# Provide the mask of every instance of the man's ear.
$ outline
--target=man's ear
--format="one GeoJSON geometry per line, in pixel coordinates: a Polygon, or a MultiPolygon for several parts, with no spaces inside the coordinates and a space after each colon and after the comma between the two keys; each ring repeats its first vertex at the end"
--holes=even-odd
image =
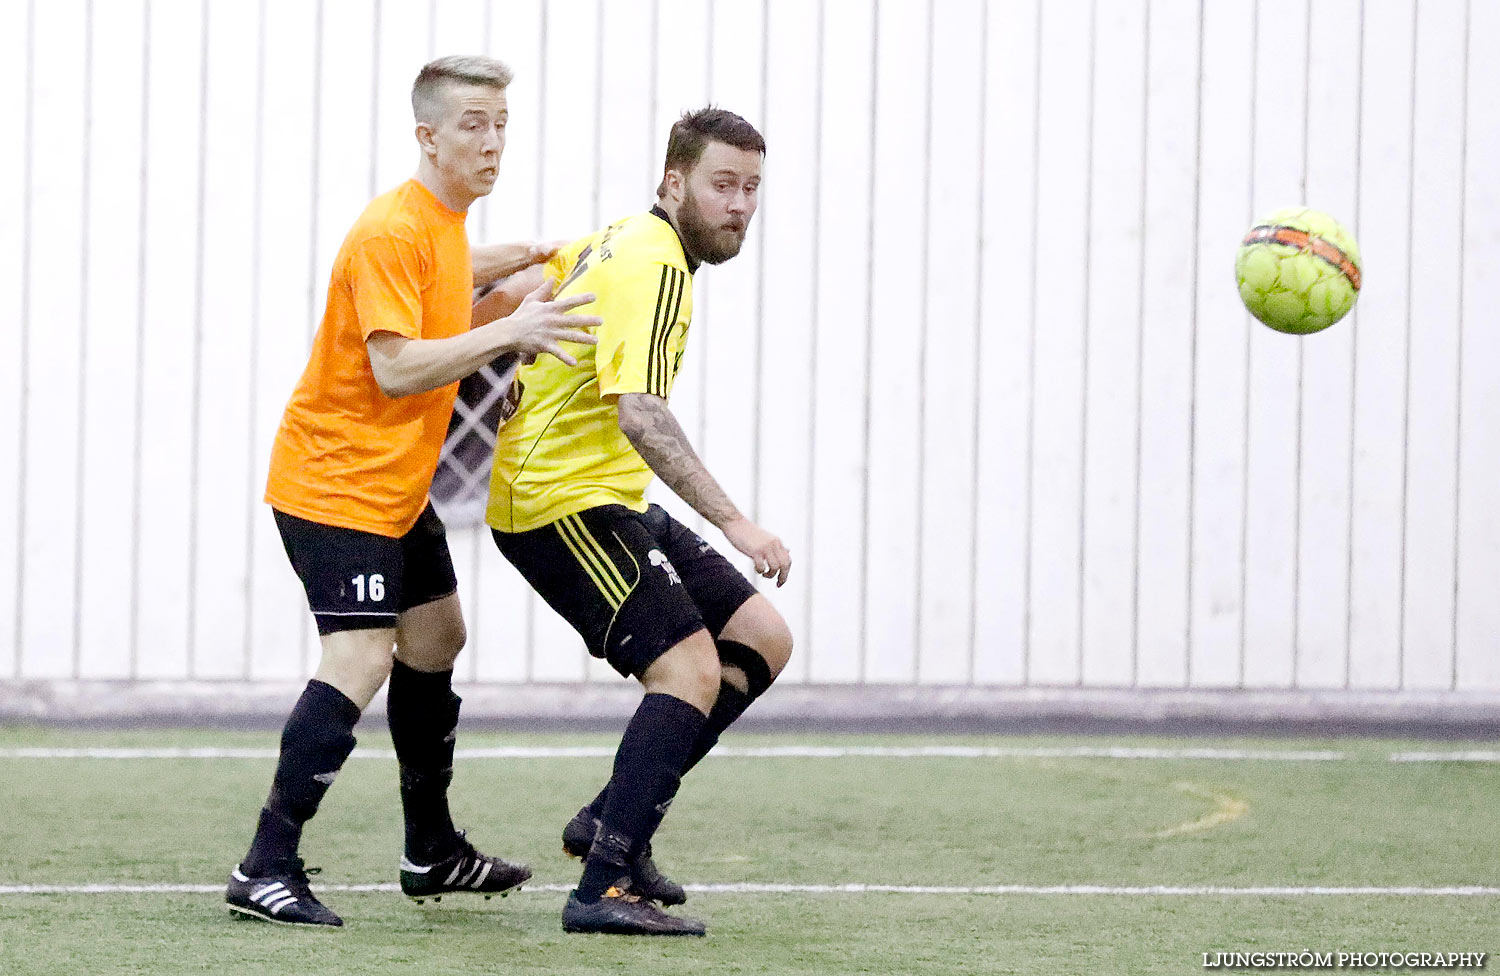
{"type": "Polygon", "coordinates": [[[677,204],[681,204],[684,197],[685,180],[684,175],[677,169],[667,169],[664,175],[662,185],[665,196],[677,204]]]}
{"type": "Polygon", "coordinates": [[[437,151],[435,140],[435,126],[426,122],[420,122],[415,126],[414,134],[421,150],[428,158],[436,157],[437,151]]]}

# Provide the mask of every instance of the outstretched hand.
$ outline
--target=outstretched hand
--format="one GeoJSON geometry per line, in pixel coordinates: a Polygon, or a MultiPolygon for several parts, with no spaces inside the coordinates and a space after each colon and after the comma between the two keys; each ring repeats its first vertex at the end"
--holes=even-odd
{"type": "Polygon", "coordinates": [[[597,344],[597,338],[588,330],[603,324],[600,316],[571,314],[573,310],[594,302],[595,294],[585,293],[553,299],[556,283],[549,278],[526,296],[514,313],[495,323],[505,328],[509,335],[508,347],[528,362],[543,353],[552,355],[569,366],[576,366],[578,361],[563,348],[562,343],[597,344]]]}

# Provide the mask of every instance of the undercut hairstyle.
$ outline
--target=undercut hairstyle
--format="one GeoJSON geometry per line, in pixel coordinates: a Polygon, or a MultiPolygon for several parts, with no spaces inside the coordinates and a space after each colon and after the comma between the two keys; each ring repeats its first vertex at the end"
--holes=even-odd
{"type": "Polygon", "coordinates": [[[470,84],[487,86],[503,92],[514,77],[512,70],[501,61],[483,56],[470,55],[443,57],[430,62],[421,69],[413,85],[411,97],[415,120],[419,123],[435,124],[441,120],[444,89],[451,84],[470,84]]]}
{"type": "Polygon", "coordinates": [[[685,112],[670,130],[664,168],[664,178],[658,189],[658,196],[665,195],[665,172],[675,169],[684,174],[690,173],[701,157],[706,146],[711,142],[721,142],[738,149],[766,154],[766,145],[763,136],[752,124],[733,112],[710,105],[695,111],[685,112]]]}

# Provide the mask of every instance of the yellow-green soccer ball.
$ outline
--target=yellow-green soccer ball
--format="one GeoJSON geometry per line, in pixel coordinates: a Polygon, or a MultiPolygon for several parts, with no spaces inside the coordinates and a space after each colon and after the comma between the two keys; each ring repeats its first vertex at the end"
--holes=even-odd
{"type": "Polygon", "coordinates": [[[1361,260],[1354,236],[1329,215],[1308,208],[1287,208],[1275,211],[1256,223],[1244,238],[1237,254],[1235,269],[1240,295],[1247,309],[1264,324],[1282,333],[1308,334],[1324,330],[1348,313],[1357,299],[1361,283],[1361,260]]]}

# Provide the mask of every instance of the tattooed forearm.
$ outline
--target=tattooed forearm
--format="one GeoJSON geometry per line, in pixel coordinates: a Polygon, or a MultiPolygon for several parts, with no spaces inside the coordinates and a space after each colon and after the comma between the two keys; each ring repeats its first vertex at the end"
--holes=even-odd
{"type": "Polygon", "coordinates": [[[743,516],[696,454],[681,427],[662,398],[648,394],[624,394],[618,400],[619,423],[620,429],[657,476],[696,511],[718,528],[743,516]]]}

